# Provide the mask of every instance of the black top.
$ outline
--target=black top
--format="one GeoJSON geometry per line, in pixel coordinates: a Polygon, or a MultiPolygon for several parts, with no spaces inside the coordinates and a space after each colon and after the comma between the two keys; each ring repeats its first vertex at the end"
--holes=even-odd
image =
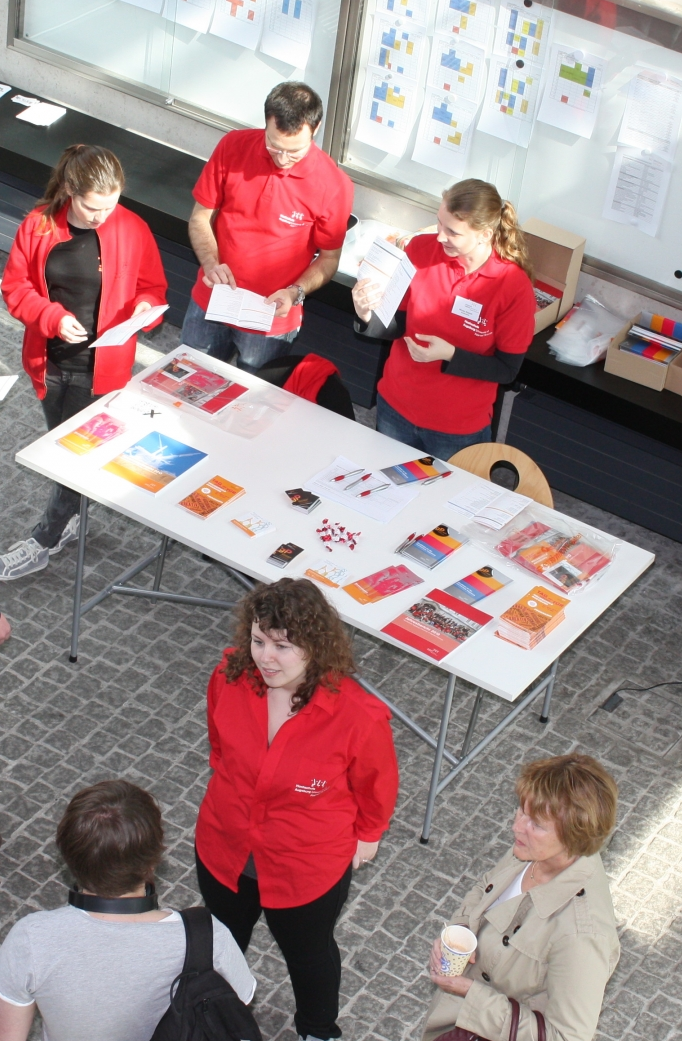
{"type": "Polygon", "coordinates": [[[82,373],[92,372],[94,365],[94,350],[89,347],[96,335],[101,292],[101,263],[99,237],[94,229],[79,229],[68,223],[71,238],[54,246],[47,257],[45,275],[50,300],[59,303],[75,316],[88,333],[87,341],[72,345],[59,338],[47,339],[47,358],[63,370],[82,373]]]}
{"type": "MultiPolygon", "coordinates": [[[[441,372],[445,374],[493,382],[505,385],[514,381],[521,367],[525,353],[506,353],[496,349],[492,356],[484,356],[457,347],[451,361],[442,361],[441,372]]],[[[388,340],[395,340],[404,336],[406,329],[406,312],[398,310],[389,326],[385,328],[374,312],[367,325],[358,319],[353,326],[356,332],[370,337],[388,340]]]]}

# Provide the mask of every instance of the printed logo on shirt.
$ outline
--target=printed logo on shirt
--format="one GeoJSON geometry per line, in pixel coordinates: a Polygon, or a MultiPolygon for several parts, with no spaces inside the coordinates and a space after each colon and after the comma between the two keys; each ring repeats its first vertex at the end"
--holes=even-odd
{"type": "Polygon", "coordinates": [[[295,784],[295,792],[315,796],[319,795],[328,790],[328,783],[326,779],[318,779],[314,777],[310,779],[310,784],[295,784]]]}
{"type": "Polygon", "coordinates": [[[492,331],[487,328],[487,318],[481,318],[477,321],[473,321],[468,319],[463,320],[462,326],[468,330],[472,331],[476,335],[480,337],[488,337],[492,335],[492,331]]]}
{"type": "Polygon", "coordinates": [[[303,212],[292,211],[290,216],[282,214],[279,215],[279,220],[293,227],[299,227],[306,224],[304,220],[305,216],[303,212]]]}

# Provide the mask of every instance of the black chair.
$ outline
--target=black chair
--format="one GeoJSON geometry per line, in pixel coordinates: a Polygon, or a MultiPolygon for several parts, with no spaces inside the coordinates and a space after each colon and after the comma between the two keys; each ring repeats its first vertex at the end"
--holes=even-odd
{"type": "MultiPolygon", "coordinates": [[[[319,390],[316,400],[317,404],[342,416],[355,420],[351,396],[337,373],[329,376],[319,390]]],[[[267,363],[257,371],[257,376],[281,388],[289,378],[295,369],[305,357],[294,354],[275,358],[267,363]]]]}

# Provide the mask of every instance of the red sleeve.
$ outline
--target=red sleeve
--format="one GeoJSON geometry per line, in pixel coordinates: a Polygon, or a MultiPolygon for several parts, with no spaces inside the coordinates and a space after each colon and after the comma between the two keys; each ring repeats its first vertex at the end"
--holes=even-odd
{"type": "Polygon", "coordinates": [[[58,337],[59,325],[63,317],[71,314],[59,302],[51,302],[41,288],[37,288],[32,276],[32,265],[31,261],[34,249],[35,226],[37,219],[37,215],[29,215],[19,227],[9,255],[2,281],[2,294],[10,314],[26,326],[31,328],[46,338],[58,337]]]}
{"type": "Polygon", "coordinates": [[[219,736],[214,723],[214,714],[217,704],[225,685],[226,681],[223,671],[226,663],[226,657],[222,662],[215,668],[209,681],[207,692],[207,717],[208,735],[210,747],[209,764],[215,771],[220,762],[221,756],[219,736]]]}
{"type": "Polygon", "coordinates": [[[323,212],[315,218],[314,245],[318,250],[337,250],[342,247],[347,231],[348,219],[352,209],[354,189],[353,182],[331,162],[323,174],[330,187],[326,197],[323,212]]]}
{"type": "Polygon", "coordinates": [[[194,188],[193,193],[194,198],[200,205],[217,211],[222,207],[224,196],[225,173],[229,165],[231,154],[233,150],[230,140],[234,132],[230,132],[221,139],[206,164],[194,188]]]}
{"type": "Polygon", "coordinates": [[[518,354],[522,354],[526,352],[534,336],[536,305],[532,284],[527,274],[513,263],[507,271],[504,292],[504,301],[495,316],[494,325],[495,346],[500,352],[518,354]]]}
{"type": "MultiPolygon", "coordinates": [[[[147,301],[152,306],[166,304],[166,297],[167,283],[158,247],[153,235],[146,223],[142,221],[139,234],[140,238],[140,254],[138,264],[138,270],[136,291],[134,306],[143,301],[147,301]]],[[[148,330],[162,322],[161,316],[154,323],[143,329],[148,330]]]]}
{"type": "Polygon", "coordinates": [[[366,842],[377,842],[387,829],[395,807],[398,789],[398,769],[392,733],[388,718],[381,718],[373,721],[371,728],[364,737],[360,748],[353,758],[348,771],[349,783],[358,807],[356,830],[359,839],[366,842]]]}

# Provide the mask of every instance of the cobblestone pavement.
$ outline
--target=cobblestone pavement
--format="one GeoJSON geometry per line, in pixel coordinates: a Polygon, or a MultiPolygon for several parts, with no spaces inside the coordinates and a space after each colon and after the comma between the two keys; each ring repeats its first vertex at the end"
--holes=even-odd
{"type": "MultiPolygon", "coordinates": [[[[350,898],[337,929],[343,960],[341,1025],[346,1039],[416,1039],[431,991],[425,968],[430,942],[476,876],[495,862],[509,844],[515,772],[525,759],[580,749],[602,758],[620,784],[619,825],[604,859],[611,879],[624,953],[609,986],[598,1034],[601,1039],[659,1040],[682,1037],[682,760],[682,695],[679,688],[628,697],[612,714],[597,709],[608,694],[626,678],[643,686],[680,677],[679,623],[682,612],[682,549],[680,545],[559,494],[557,506],[657,552],[657,564],[562,658],[550,724],[540,725],[536,708],[526,713],[438,801],[430,846],[417,843],[430,769],[429,751],[398,723],[393,724],[402,775],[400,797],[395,819],[374,863],[355,875],[350,898]]],[[[0,850],[0,925],[2,937],[20,915],[65,902],[64,871],[55,861],[54,826],[68,798],[83,785],[111,776],[124,776],[151,790],[164,806],[168,847],[159,882],[164,901],[178,907],[198,901],[193,863],[192,830],[207,780],[204,698],[206,680],[231,632],[227,614],[112,598],[85,618],[79,664],[66,661],[76,549],[71,544],[44,571],[0,588],[0,607],[12,621],[14,637],[0,649],[0,830],[6,842],[0,850]]],[[[13,454],[43,432],[42,413],[24,375],[0,407],[0,548],[28,534],[48,491],[48,482],[15,464],[13,454]]],[[[361,635],[354,644],[362,673],[432,731],[436,728],[444,684],[441,671],[361,635]]],[[[153,535],[141,526],[98,506],[93,509],[87,556],[86,593],[92,593],[153,546],[153,535]]],[[[256,1013],[266,1038],[294,1039],[291,992],[281,956],[261,922],[247,956],[259,981],[256,1013]]],[[[164,581],[171,589],[209,596],[238,597],[241,590],[217,567],[177,544],[170,553],[164,581]]],[[[21,330],[0,311],[0,373],[17,373],[21,330]]],[[[453,748],[462,738],[473,691],[460,683],[448,742],[453,748]]],[[[479,731],[500,715],[499,703],[491,697],[479,731]]]]}

